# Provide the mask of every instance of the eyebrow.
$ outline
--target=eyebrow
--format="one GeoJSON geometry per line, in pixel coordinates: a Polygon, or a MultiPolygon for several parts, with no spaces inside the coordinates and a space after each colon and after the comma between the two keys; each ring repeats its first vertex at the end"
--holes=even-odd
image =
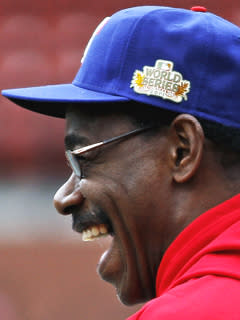
{"type": "Polygon", "coordinates": [[[73,150],[76,145],[88,145],[90,144],[89,140],[85,137],[79,135],[75,133],[71,133],[71,134],[66,135],[64,140],[65,148],[68,150],[73,150]]]}

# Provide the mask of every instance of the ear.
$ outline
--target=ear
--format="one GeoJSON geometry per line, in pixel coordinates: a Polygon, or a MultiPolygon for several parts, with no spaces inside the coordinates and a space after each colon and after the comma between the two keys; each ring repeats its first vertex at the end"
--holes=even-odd
{"type": "Polygon", "coordinates": [[[188,114],[181,114],[175,118],[171,125],[171,129],[172,144],[171,155],[173,167],[173,178],[175,182],[179,183],[183,183],[189,180],[196,172],[200,164],[202,157],[204,139],[204,135],[203,130],[199,122],[195,117],[188,114]]]}

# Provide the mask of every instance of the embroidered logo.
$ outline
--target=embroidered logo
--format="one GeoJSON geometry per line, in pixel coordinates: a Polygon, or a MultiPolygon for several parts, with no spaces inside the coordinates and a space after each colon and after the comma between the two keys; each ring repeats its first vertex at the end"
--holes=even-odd
{"type": "Polygon", "coordinates": [[[173,62],[165,60],[157,60],[154,67],[148,66],[143,66],[143,71],[137,70],[134,72],[130,87],[137,93],[140,94],[150,95],[163,98],[164,99],[168,99],[177,103],[181,103],[183,99],[187,101],[187,94],[190,90],[190,82],[183,79],[182,74],[178,72],[173,70],[174,65],[173,62]]]}

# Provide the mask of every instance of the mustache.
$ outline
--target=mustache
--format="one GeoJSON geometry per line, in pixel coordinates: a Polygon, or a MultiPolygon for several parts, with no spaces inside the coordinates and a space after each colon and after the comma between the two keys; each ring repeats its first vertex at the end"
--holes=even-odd
{"type": "Polygon", "coordinates": [[[86,229],[94,225],[98,225],[103,224],[107,225],[110,230],[112,230],[112,224],[105,211],[101,209],[96,209],[98,210],[83,212],[85,213],[72,213],[72,227],[74,231],[78,232],[82,232],[86,229]]]}

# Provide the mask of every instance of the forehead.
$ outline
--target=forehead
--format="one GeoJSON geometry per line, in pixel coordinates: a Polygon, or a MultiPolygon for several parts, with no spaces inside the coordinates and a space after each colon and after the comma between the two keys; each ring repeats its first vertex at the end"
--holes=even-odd
{"type": "MultiPolygon", "coordinates": [[[[90,105],[69,105],[66,109],[66,122],[67,128],[76,127],[88,127],[92,129],[98,126],[98,124],[102,125],[102,124],[110,121],[114,121],[115,125],[124,121],[129,121],[129,117],[126,112],[121,110],[121,106],[117,105],[88,104],[90,105]]],[[[123,105],[123,110],[125,109],[123,105]]]]}

